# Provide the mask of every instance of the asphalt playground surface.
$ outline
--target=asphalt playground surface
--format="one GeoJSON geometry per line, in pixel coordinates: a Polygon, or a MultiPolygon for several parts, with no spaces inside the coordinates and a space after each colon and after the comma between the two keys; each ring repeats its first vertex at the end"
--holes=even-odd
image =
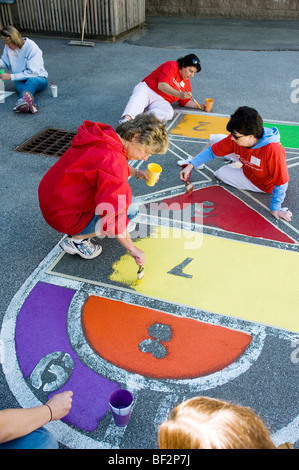
{"type": "MultiPolygon", "coordinates": [[[[0,408],[35,406],[46,400],[49,393],[74,386],[74,410],[68,421],[48,425],[65,449],[157,449],[157,427],[174,405],[187,398],[201,394],[233,401],[252,408],[266,421],[277,444],[288,441],[299,449],[298,382],[299,373],[298,312],[298,262],[299,216],[298,196],[299,156],[298,118],[299,94],[298,57],[299,39],[298,21],[255,21],[148,18],[144,27],[112,43],[96,41],[94,47],[70,46],[69,39],[29,35],[42,48],[49,81],[58,85],[58,98],[52,98],[49,88],[36,97],[41,110],[35,115],[17,115],[12,112],[17,94],[10,95],[0,104],[1,118],[1,256],[0,341],[0,408]],[[178,159],[197,154],[208,140],[208,132],[216,133],[238,106],[247,105],[258,110],[265,121],[281,127],[291,180],[284,205],[293,212],[292,222],[275,221],[268,211],[270,196],[237,191],[218,183],[212,173],[224,162],[214,161],[203,170],[193,174],[194,190],[204,191],[204,200],[209,202],[220,193],[221,199],[240,205],[241,215],[234,228],[224,216],[223,225],[205,224],[203,245],[204,265],[196,265],[198,250],[186,249],[181,240],[163,240],[145,235],[139,239],[146,252],[148,261],[143,284],[136,286],[130,276],[134,269],[115,240],[102,240],[103,254],[91,263],[62,253],[58,244],[63,236],[46,225],[39,209],[37,191],[40,180],[57,159],[15,151],[17,147],[47,127],[74,131],[86,120],[104,122],[116,127],[134,85],[162,62],[173,60],[192,52],[200,58],[202,70],[191,82],[194,97],[201,103],[209,96],[215,99],[212,113],[184,110],[175,106],[176,115],[168,125],[171,141],[170,149],[165,156],[153,155],[152,160],[162,165],[163,171],[158,184],[154,189],[132,180],[133,194],[146,204],[184,196],[184,188],[179,179],[178,159]],[[165,323],[186,320],[215,327],[221,337],[222,328],[250,339],[250,345],[234,356],[228,338],[227,347],[231,363],[214,365],[213,371],[200,365],[201,377],[174,375],[170,378],[152,362],[140,365],[129,348],[126,359],[115,343],[126,344],[126,336],[135,335],[134,321],[152,313],[155,322],[165,323]],[[126,428],[115,428],[106,402],[108,392],[120,386],[133,390],[135,400],[130,423],[126,428]],[[95,303],[109,299],[104,324],[115,336],[103,355],[97,337],[90,336],[87,345],[81,331],[92,333],[94,325],[86,306],[82,320],[83,305],[91,295],[95,303]],[[58,351],[61,357],[50,356],[53,365],[51,379],[40,372],[44,387],[35,385],[31,373],[41,358],[58,351]],[[239,231],[239,222],[246,219],[249,210],[255,234],[239,231]],[[99,406],[90,403],[96,398],[84,385],[99,387],[99,406]],[[205,304],[196,296],[201,284],[207,293],[205,304]],[[258,235],[262,225],[274,235],[268,238],[258,235]],[[117,301],[125,308],[121,319],[118,315],[117,301]],[[62,332],[64,318],[68,327],[64,337],[62,332]],[[107,324],[113,309],[114,325],[107,324]],[[45,312],[46,316],[40,321],[38,315],[45,312]],[[125,315],[132,319],[127,325],[125,315]]],[[[177,369],[190,363],[190,371],[202,349],[211,347],[205,339],[198,349],[189,347],[190,362],[178,354],[177,369]]],[[[155,344],[167,346],[163,331],[155,344]]],[[[147,217],[138,219],[140,228],[149,224],[147,217]]],[[[14,91],[13,84],[5,84],[5,91],[14,91]]],[[[214,348],[215,361],[219,360],[216,341],[214,348]]],[[[187,349],[187,336],[182,340],[187,349]]],[[[168,227],[177,227],[168,221],[168,227]]]]}

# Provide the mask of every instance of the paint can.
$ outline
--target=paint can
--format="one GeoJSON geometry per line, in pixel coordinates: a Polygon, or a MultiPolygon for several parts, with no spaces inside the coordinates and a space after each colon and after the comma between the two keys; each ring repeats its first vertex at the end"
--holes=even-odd
{"type": "Polygon", "coordinates": [[[55,83],[53,81],[50,86],[51,91],[52,95],[52,97],[57,97],[58,93],[58,90],[57,85],[53,84],[55,83]]]}
{"type": "Polygon", "coordinates": [[[125,389],[118,389],[110,394],[109,399],[109,403],[110,407],[113,417],[115,425],[120,427],[124,427],[129,423],[132,405],[133,405],[133,397],[132,393],[125,389]]]}

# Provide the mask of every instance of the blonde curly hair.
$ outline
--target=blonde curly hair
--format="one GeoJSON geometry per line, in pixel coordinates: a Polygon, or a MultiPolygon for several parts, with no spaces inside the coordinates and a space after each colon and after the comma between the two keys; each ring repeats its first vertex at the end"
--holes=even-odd
{"type": "Polygon", "coordinates": [[[153,114],[138,114],[134,119],[121,123],[116,129],[117,134],[124,139],[130,142],[137,136],[137,140],[140,145],[144,147],[150,147],[154,153],[161,154],[165,154],[169,146],[169,140],[167,131],[164,123],[153,114]]]}

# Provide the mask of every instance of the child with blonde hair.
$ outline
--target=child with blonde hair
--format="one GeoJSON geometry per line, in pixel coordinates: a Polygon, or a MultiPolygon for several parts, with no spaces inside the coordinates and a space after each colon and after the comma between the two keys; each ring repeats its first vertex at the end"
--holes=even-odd
{"type": "Polygon", "coordinates": [[[269,431],[261,419],[252,409],[220,400],[207,397],[196,397],[183,402],[174,408],[165,422],[160,425],[158,438],[160,449],[275,449],[276,447],[271,438],[269,431]]]}

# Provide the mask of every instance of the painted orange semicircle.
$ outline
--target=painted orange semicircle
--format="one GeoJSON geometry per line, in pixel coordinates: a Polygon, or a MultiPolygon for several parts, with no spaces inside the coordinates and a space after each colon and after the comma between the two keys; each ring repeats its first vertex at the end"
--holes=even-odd
{"type": "Polygon", "coordinates": [[[238,359],[248,347],[252,339],[251,335],[220,326],[207,324],[185,317],[180,317],[152,309],[138,306],[95,296],[90,296],[83,307],[82,312],[82,326],[86,339],[89,344],[99,356],[112,364],[129,372],[135,373],[155,379],[188,379],[207,375],[221,370],[238,359]],[[153,324],[166,327],[169,337],[153,337],[153,324]],[[160,348],[165,351],[164,357],[157,358],[150,349],[159,343],[160,348]],[[146,340],[149,349],[146,353],[140,346],[146,340]]]}

